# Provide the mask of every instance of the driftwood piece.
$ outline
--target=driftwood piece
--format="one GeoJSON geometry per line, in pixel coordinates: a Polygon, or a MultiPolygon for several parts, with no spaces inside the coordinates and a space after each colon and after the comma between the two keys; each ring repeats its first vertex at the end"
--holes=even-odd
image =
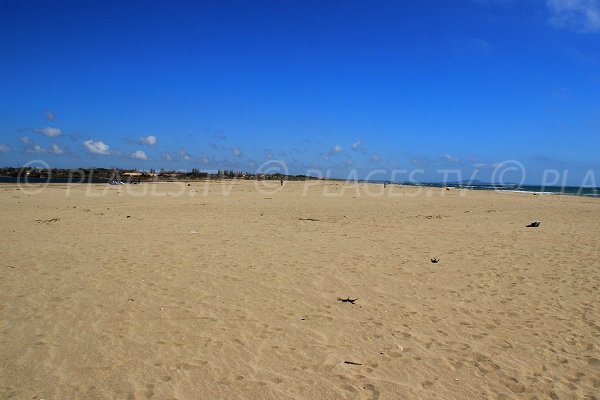
{"type": "Polygon", "coordinates": [[[531,223],[527,225],[525,226],[527,227],[539,227],[541,223],[541,221],[535,221],[531,223]]]}
{"type": "Polygon", "coordinates": [[[360,363],[349,361],[344,361],[345,364],[354,365],[362,365],[364,364],[360,363]]]}
{"type": "Polygon", "coordinates": [[[299,220],[304,221],[313,221],[317,222],[321,221],[321,220],[313,218],[299,218],[299,220]]]}
{"type": "Polygon", "coordinates": [[[346,298],[342,298],[338,297],[337,300],[338,301],[344,302],[348,302],[352,304],[354,304],[358,299],[359,298],[352,299],[348,297],[346,298]]]}

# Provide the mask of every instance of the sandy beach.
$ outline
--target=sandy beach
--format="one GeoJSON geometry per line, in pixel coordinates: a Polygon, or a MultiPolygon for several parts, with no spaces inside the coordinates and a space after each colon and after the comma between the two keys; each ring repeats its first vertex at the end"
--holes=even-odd
{"type": "Polygon", "coordinates": [[[0,255],[0,398],[5,399],[486,399],[597,399],[600,392],[600,201],[594,198],[388,186],[359,184],[345,185],[340,182],[273,182],[261,187],[251,181],[107,186],[53,184],[38,192],[12,184],[0,185],[0,255]],[[539,228],[524,227],[535,219],[543,222],[539,228]],[[357,299],[353,304],[339,299],[357,299]]]}

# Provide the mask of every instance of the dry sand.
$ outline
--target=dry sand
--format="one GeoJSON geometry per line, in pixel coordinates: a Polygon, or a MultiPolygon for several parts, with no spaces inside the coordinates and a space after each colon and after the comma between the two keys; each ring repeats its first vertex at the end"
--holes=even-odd
{"type": "Polygon", "coordinates": [[[120,186],[51,185],[36,195],[12,185],[0,185],[1,242],[0,247],[0,398],[26,399],[219,399],[417,399],[486,399],[490,398],[580,399],[600,397],[600,253],[600,201],[592,198],[469,191],[388,187],[386,196],[367,196],[364,190],[381,191],[380,185],[343,186],[336,182],[288,183],[279,191],[264,194],[251,182],[196,184],[190,186],[167,183],[120,186]],[[335,300],[347,296],[358,299],[354,305],[335,300]],[[543,221],[539,228],[524,228],[535,219],[543,221]]]}

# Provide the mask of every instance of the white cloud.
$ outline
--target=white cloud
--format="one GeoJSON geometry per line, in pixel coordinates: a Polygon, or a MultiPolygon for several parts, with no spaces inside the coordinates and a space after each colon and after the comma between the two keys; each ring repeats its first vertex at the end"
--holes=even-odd
{"type": "Polygon", "coordinates": [[[64,149],[60,147],[60,146],[56,144],[52,144],[50,147],[49,152],[53,154],[58,155],[64,154],[64,149]]]}
{"type": "Polygon", "coordinates": [[[24,145],[27,146],[32,145],[34,143],[30,138],[26,136],[23,136],[19,138],[19,142],[24,145]]]}
{"type": "Polygon", "coordinates": [[[90,139],[83,142],[83,145],[89,153],[103,155],[109,155],[110,153],[110,147],[101,141],[94,141],[90,139]]]}
{"type": "Polygon", "coordinates": [[[10,152],[11,148],[9,146],[2,144],[0,144],[0,153],[6,153],[10,152]]]}
{"type": "Polygon", "coordinates": [[[379,155],[377,154],[373,154],[370,159],[370,162],[375,163],[377,163],[381,161],[381,159],[379,155]]]}
{"type": "Polygon", "coordinates": [[[141,150],[138,150],[130,154],[130,157],[134,159],[141,160],[147,160],[149,159],[145,152],[141,150]]]}
{"type": "Polygon", "coordinates": [[[444,159],[450,162],[454,163],[458,163],[460,160],[459,158],[452,156],[448,154],[446,154],[445,156],[444,154],[444,159]]]}
{"type": "Polygon", "coordinates": [[[556,26],[569,28],[581,32],[591,32],[600,31],[600,0],[546,0],[546,4],[551,14],[550,19],[550,23],[556,26]]]}
{"type": "Polygon", "coordinates": [[[179,152],[178,150],[178,155],[182,157],[183,160],[188,161],[193,161],[193,158],[184,150],[180,150],[179,152]]]}
{"type": "Polygon", "coordinates": [[[62,131],[58,128],[47,127],[45,128],[35,129],[36,132],[48,137],[57,137],[62,135],[62,131]]]}
{"type": "Polygon", "coordinates": [[[241,157],[242,155],[242,151],[238,148],[233,148],[232,150],[232,154],[236,157],[241,157]]]}
{"type": "Polygon", "coordinates": [[[335,145],[332,149],[332,151],[334,154],[338,154],[342,152],[343,152],[343,148],[339,145],[335,145]]]}
{"type": "Polygon", "coordinates": [[[158,138],[156,136],[152,135],[147,135],[149,136],[142,137],[139,139],[139,143],[145,145],[154,146],[157,142],[158,138]]]}
{"type": "Polygon", "coordinates": [[[26,136],[23,136],[19,138],[19,142],[24,146],[24,149],[26,153],[38,153],[38,154],[47,152],[46,151],[46,149],[42,147],[37,144],[30,138],[26,136]]]}
{"type": "Polygon", "coordinates": [[[362,141],[361,140],[357,140],[359,141],[354,142],[351,146],[353,150],[358,150],[361,145],[362,145],[362,141]]]}
{"type": "Polygon", "coordinates": [[[174,159],[173,155],[169,153],[165,152],[164,151],[161,155],[161,159],[165,161],[173,161],[174,159]]]}
{"type": "Polygon", "coordinates": [[[36,144],[32,144],[34,145],[32,146],[27,149],[26,150],[27,153],[39,153],[37,154],[45,153],[46,151],[46,149],[36,144]]]}

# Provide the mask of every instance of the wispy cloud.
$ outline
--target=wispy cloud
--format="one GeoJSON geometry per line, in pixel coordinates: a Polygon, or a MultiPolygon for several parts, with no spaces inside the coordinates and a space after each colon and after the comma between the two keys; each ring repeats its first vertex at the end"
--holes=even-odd
{"type": "Polygon", "coordinates": [[[471,37],[466,39],[466,44],[469,48],[479,50],[485,52],[487,52],[491,50],[491,46],[489,42],[481,38],[480,38],[471,37]]]}
{"type": "Polygon", "coordinates": [[[46,149],[36,143],[35,142],[35,141],[30,138],[26,136],[19,137],[19,141],[23,146],[26,153],[34,153],[38,154],[45,153],[46,149]]]}
{"type": "Polygon", "coordinates": [[[147,155],[144,151],[140,150],[137,150],[130,154],[130,157],[133,159],[146,161],[149,159],[147,155]]]}
{"type": "Polygon", "coordinates": [[[344,152],[344,148],[338,144],[334,145],[325,156],[325,157],[322,158],[327,161],[328,160],[332,157],[342,153],[344,152]]]}
{"type": "Polygon", "coordinates": [[[29,145],[33,144],[33,140],[26,136],[22,136],[18,139],[21,144],[25,146],[29,146],[29,145]]]}
{"type": "Polygon", "coordinates": [[[563,47],[562,52],[566,55],[579,62],[588,64],[596,66],[600,66],[600,58],[597,54],[584,52],[574,47],[563,47]]]}
{"type": "Polygon", "coordinates": [[[202,154],[197,161],[206,166],[209,165],[214,164],[216,160],[213,160],[215,159],[204,154],[202,154]]]}
{"type": "Polygon", "coordinates": [[[0,144],[0,153],[7,153],[11,151],[11,149],[8,145],[2,144],[0,144]]]}
{"type": "Polygon", "coordinates": [[[452,39],[451,44],[450,44],[453,51],[461,53],[466,53],[483,54],[488,53],[492,51],[492,45],[486,40],[482,38],[478,37],[457,37],[452,39]]]}
{"type": "Polygon", "coordinates": [[[212,139],[217,142],[225,142],[229,139],[227,137],[222,130],[218,130],[212,135],[212,139]]]}
{"type": "Polygon", "coordinates": [[[566,28],[585,33],[592,32],[596,32],[600,31],[600,0],[546,0],[546,4],[550,13],[550,23],[558,27],[566,28]]]}
{"type": "Polygon", "coordinates": [[[185,161],[186,161],[190,162],[194,160],[192,156],[185,150],[179,150],[177,154],[185,161]]]}
{"type": "Polygon", "coordinates": [[[162,152],[160,156],[161,160],[169,162],[173,161],[176,158],[171,153],[167,152],[162,152]]]}
{"type": "Polygon", "coordinates": [[[355,141],[357,142],[352,143],[351,147],[352,147],[353,150],[357,150],[362,146],[363,142],[360,140],[355,141]]]}
{"type": "Polygon", "coordinates": [[[74,131],[72,134],[68,135],[69,137],[72,141],[76,141],[80,139],[82,135],[83,134],[79,131],[74,131]]]}
{"type": "Polygon", "coordinates": [[[57,137],[62,135],[62,131],[60,129],[51,127],[47,127],[43,128],[35,129],[35,133],[36,132],[48,137],[57,137]]]}
{"type": "Polygon", "coordinates": [[[92,154],[105,155],[109,155],[110,153],[110,149],[108,145],[101,141],[95,141],[90,139],[83,142],[83,146],[88,152],[92,154]]]}
{"type": "Polygon", "coordinates": [[[327,153],[322,156],[323,161],[328,161],[330,160],[337,155],[342,153],[345,151],[344,150],[342,146],[338,144],[337,144],[330,148],[330,149],[327,153]]]}
{"type": "Polygon", "coordinates": [[[381,161],[381,157],[377,154],[372,154],[369,160],[370,162],[375,164],[380,162],[381,161]]]}
{"type": "Polygon", "coordinates": [[[149,136],[146,136],[139,138],[138,143],[144,145],[154,146],[157,143],[158,139],[156,136],[152,135],[147,135],[149,136]]]}
{"type": "Polygon", "coordinates": [[[48,121],[53,121],[56,117],[54,113],[50,111],[46,111],[46,117],[48,121]]]}
{"type": "Polygon", "coordinates": [[[237,157],[241,157],[243,154],[241,150],[238,148],[236,147],[232,149],[232,152],[233,156],[237,157]]]}
{"type": "Polygon", "coordinates": [[[449,154],[445,154],[443,158],[447,161],[453,163],[459,163],[460,161],[460,159],[449,154]]]}
{"type": "Polygon", "coordinates": [[[479,162],[473,164],[473,168],[479,171],[480,170],[493,169],[501,167],[503,163],[501,162],[495,162],[489,163],[479,162]]]}
{"type": "Polygon", "coordinates": [[[65,149],[60,146],[57,144],[52,144],[49,149],[49,152],[56,155],[61,155],[65,153],[65,149]]]}

